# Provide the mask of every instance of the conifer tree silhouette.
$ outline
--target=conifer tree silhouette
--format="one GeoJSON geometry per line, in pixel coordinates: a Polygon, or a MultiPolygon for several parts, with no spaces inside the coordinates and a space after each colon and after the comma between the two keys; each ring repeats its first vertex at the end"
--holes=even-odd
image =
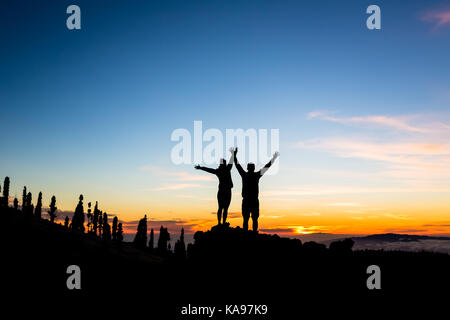
{"type": "Polygon", "coordinates": [[[10,180],[9,177],[5,177],[3,187],[3,193],[2,204],[0,204],[0,206],[8,207],[9,195],[10,184],[10,180]]]}
{"type": "Polygon", "coordinates": [[[53,195],[51,199],[51,204],[50,202],[49,208],[50,210],[48,212],[50,219],[51,222],[53,223],[56,217],[56,209],[57,211],[56,202],[56,197],[53,195]]]}
{"type": "Polygon", "coordinates": [[[34,213],[36,218],[39,219],[41,218],[42,210],[42,192],[40,192],[38,196],[38,198],[36,206],[35,211],[34,213]]]}
{"type": "Polygon", "coordinates": [[[117,240],[117,233],[118,223],[118,219],[116,215],[113,219],[112,230],[112,240],[115,241],[117,240]]]}
{"type": "Polygon", "coordinates": [[[103,214],[101,210],[99,210],[98,213],[98,228],[99,232],[98,236],[100,237],[102,236],[103,224],[103,214]]]}
{"type": "Polygon", "coordinates": [[[118,225],[117,236],[117,240],[118,242],[122,242],[123,240],[123,232],[122,223],[119,223],[118,225]]]}
{"type": "Polygon", "coordinates": [[[72,227],[72,231],[75,231],[84,232],[84,221],[85,219],[84,214],[83,199],[83,195],[79,195],[79,202],[76,208],[73,216],[71,225],[72,227]]]}
{"type": "Polygon", "coordinates": [[[26,186],[24,186],[22,198],[22,213],[25,213],[26,212],[27,202],[27,191],[26,186]]]}
{"type": "Polygon", "coordinates": [[[186,248],[184,240],[184,228],[182,228],[180,238],[175,244],[174,251],[176,257],[184,260],[186,256],[186,248]]]}
{"type": "Polygon", "coordinates": [[[88,221],[87,225],[88,229],[88,233],[91,232],[92,225],[92,221],[91,206],[91,202],[88,203],[87,217],[88,221]]]}
{"type": "Polygon", "coordinates": [[[18,200],[16,196],[14,199],[13,206],[14,204],[14,208],[17,212],[18,208],[18,200]]]}
{"type": "Polygon", "coordinates": [[[152,227],[150,234],[149,247],[149,249],[152,251],[154,248],[154,231],[152,227]]]}
{"type": "Polygon", "coordinates": [[[108,217],[106,211],[103,215],[103,234],[102,239],[108,242],[111,241],[111,230],[110,226],[108,222],[108,217]]]}
{"type": "Polygon", "coordinates": [[[160,232],[158,242],[158,251],[161,253],[163,253],[167,251],[168,249],[168,245],[167,245],[170,240],[170,235],[167,228],[165,228],[162,226],[161,225],[160,232]]]}
{"type": "Polygon", "coordinates": [[[33,215],[34,207],[32,203],[32,196],[31,192],[28,192],[27,197],[26,195],[25,210],[26,214],[30,217],[33,215]]]}
{"type": "Polygon", "coordinates": [[[93,214],[93,231],[96,235],[97,233],[99,217],[98,202],[96,201],[93,214]]]}
{"type": "Polygon", "coordinates": [[[145,248],[147,243],[147,217],[145,214],[144,218],[141,219],[138,224],[137,231],[135,238],[133,242],[137,248],[145,248]]]}

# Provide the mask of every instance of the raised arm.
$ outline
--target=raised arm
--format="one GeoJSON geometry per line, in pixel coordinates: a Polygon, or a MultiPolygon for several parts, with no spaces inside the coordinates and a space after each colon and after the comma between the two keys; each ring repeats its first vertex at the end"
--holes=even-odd
{"type": "Polygon", "coordinates": [[[216,169],[209,168],[207,167],[203,167],[199,165],[197,165],[196,164],[195,169],[200,170],[202,170],[212,174],[216,174],[216,169]]]}
{"type": "Polygon", "coordinates": [[[260,174],[261,176],[265,174],[265,173],[270,167],[274,161],[278,158],[279,154],[279,152],[275,152],[271,160],[260,170],[260,174]]]}
{"type": "Polygon", "coordinates": [[[235,148],[233,154],[234,162],[236,167],[238,171],[241,176],[244,176],[245,172],[242,167],[239,163],[236,156],[238,151],[238,148],[235,148]]]}
{"type": "Polygon", "coordinates": [[[230,171],[232,167],[233,166],[234,158],[234,149],[232,148],[230,148],[231,156],[227,166],[230,171]]]}

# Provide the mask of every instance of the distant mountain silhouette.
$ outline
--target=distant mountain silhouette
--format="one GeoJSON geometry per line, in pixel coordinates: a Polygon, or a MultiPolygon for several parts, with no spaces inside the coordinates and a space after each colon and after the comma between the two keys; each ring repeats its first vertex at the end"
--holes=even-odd
{"type": "Polygon", "coordinates": [[[353,239],[364,240],[368,240],[385,241],[389,242],[400,241],[407,242],[411,241],[428,240],[450,240],[450,237],[432,236],[419,235],[399,234],[391,233],[387,233],[385,234],[376,234],[363,237],[356,237],[353,239]]]}

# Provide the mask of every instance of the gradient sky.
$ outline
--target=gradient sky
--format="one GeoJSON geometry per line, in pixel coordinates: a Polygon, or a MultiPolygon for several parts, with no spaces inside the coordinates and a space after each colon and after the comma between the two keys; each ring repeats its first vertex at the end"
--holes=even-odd
{"type": "MultiPolygon", "coordinates": [[[[54,193],[60,210],[74,210],[79,193],[83,193],[86,201],[98,201],[102,209],[127,221],[134,221],[146,214],[157,223],[164,220],[174,231],[185,225],[190,230],[204,229],[215,223],[217,181],[206,173],[195,171],[191,165],[176,166],[171,162],[170,152],[175,143],[170,141],[170,134],[177,128],[193,129],[193,120],[202,120],[204,128],[280,129],[280,171],[261,180],[261,228],[266,231],[290,234],[316,232],[356,234],[390,232],[450,234],[450,1],[444,1],[149,1],[110,1],[1,1],[0,6],[0,106],[1,110],[0,175],[11,177],[11,195],[20,198],[24,184],[35,196],[42,190],[46,204],[54,193]],[[71,3],[81,6],[82,30],[70,31],[66,28],[66,9],[71,3]],[[381,6],[382,29],[371,31],[366,28],[366,7],[372,4],[381,6]]],[[[235,185],[231,207],[231,225],[240,225],[241,181],[234,169],[233,178],[235,185]]]]}

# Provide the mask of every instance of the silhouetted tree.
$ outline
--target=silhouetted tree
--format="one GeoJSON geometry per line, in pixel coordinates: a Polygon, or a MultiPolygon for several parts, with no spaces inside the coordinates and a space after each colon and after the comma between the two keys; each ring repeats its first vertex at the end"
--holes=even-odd
{"type": "Polygon", "coordinates": [[[144,218],[141,219],[138,224],[137,231],[134,241],[133,241],[136,247],[141,248],[145,248],[147,243],[147,217],[145,214],[144,218]]]}
{"type": "Polygon", "coordinates": [[[56,212],[57,208],[56,205],[56,197],[53,195],[51,199],[51,202],[49,206],[50,210],[48,212],[50,219],[51,222],[53,223],[56,217],[56,212]]]}
{"type": "Polygon", "coordinates": [[[88,221],[87,226],[88,228],[88,232],[91,232],[92,222],[91,206],[91,202],[88,203],[87,217],[88,221]]]}
{"type": "Polygon", "coordinates": [[[111,241],[111,229],[109,224],[108,221],[107,213],[105,212],[103,216],[103,234],[102,239],[106,241],[111,241]]]}
{"type": "Polygon", "coordinates": [[[99,234],[98,234],[101,238],[103,227],[103,215],[102,211],[99,211],[98,214],[99,218],[98,219],[98,226],[99,234]]]}
{"type": "Polygon", "coordinates": [[[98,224],[99,216],[98,203],[96,200],[96,202],[93,213],[93,231],[96,235],[97,234],[98,224]]]}
{"type": "Polygon", "coordinates": [[[25,207],[25,211],[28,216],[32,216],[33,215],[33,211],[34,207],[32,203],[32,195],[29,191],[26,197],[25,207]]]}
{"type": "Polygon", "coordinates": [[[186,248],[184,240],[184,228],[182,228],[181,232],[180,239],[175,243],[174,252],[177,258],[182,259],[184,260],[186,256],[186,248]]]}
{"type": "Polygon", "coordinates": [[[73,231],[77,231],[84,232],[84,221],[85,217],[84,216],[83,199],[83,195],[80,195],[78,204],[73,215],[71,224],[72,228],[73,231]]]}
{"type": "Polygon", "coordinates": [[[9,177],[5,177],[4,182],[3,189],[3,193],[2,204],[0,204],[0,206],[3,205],[1,206],[7,207],[8,205],[9,197],[10,181],[9,177]]]}
{"type": "Polygon", "coordinates": [[[38,198],[36,206],[34,213],[36,218],[40,219],[41,218],[42,208],[42,192],[40,192],[38,196],[38,198]]]}
{"type": "Polygon", "coordinates": [[[150,250],[153,250],[154,248],[154,231],[152,227],[150,234],[149,247],[150,250]]]}
{"type": "Polygon", "coordinates": [[[69,229],[69,217],[67,216],[65,217],[64,226],[65,228],[69,229]]]}
{"type": "Polygon", "coordinates": [[[26,186],[24,186],[22,198],[22,212],[24,213],[26,212],[27,202],[27,191],[26,186]]]}
{"type": "Polygon", "coordinates": [[[116,241],[117,239],[117,233],[118,223],[118,219],[116,215],[113,219],[112,230],[112,240],[116,241]]]}
{"type": "Polygon", "coordinates": [[[119,223],[118,225],[117,236],[117,240],[118,242],[122,242],[123,240],[123,232],[122,223],[119,223]]]}
{"type": "Polygon", "coordinates": [[[13,206],[14,204],[14,208],[17,212],[18,208],[18,200],[16,196],[14,199],[13,206]]]}
{"type": "Polygon", "coordinates": [[[161,225],[160,232],[158,242],[158,250],[162,253],[166,252],[168,249],[168,245],[167,245],[170,240],[170,235],[167,228],[165,228],[162,226],[161,225]]]}

